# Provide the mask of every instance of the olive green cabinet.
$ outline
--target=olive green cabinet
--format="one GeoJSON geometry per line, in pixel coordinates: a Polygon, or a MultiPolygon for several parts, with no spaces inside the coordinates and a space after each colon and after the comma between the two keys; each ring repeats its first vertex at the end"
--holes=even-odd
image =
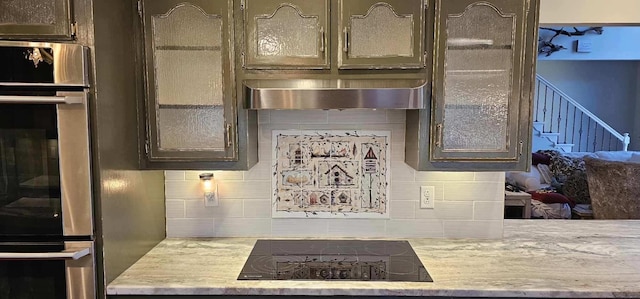
{"type": "Polygon", "coordinates": [[[247,69],[329,69],[335,67],[342,69],[363,69],[424,68],[424,56],[425,0],[334,0],[242,0],[241,8],[243,12],[244,40],[243,67],[247,69]]]}
{"type": "Polygon", "coordinates": [[[419,142],[414,141],[407,148],[407,161],[417,169],[468,170],[497,170],[526,169],[530,159],[530,148],[532,93],[535,59],[537,1],[521,0],[494,0],[488,1],[466,0],[436,0],[436,9],[432,104],[430,114],[423,111],[412,111],[408,113],[407,138],[424,138],[419,142]],[[410,122],[418,123],[418,129],[409,128],[410,122]]]}
{"type": "Polygon", "coordinates": [[[28,39],[33,40],[62,39],[71,39],[73,33],[71,11],[71,4],[69,0],[2,0],[0,3],[0,39],[28,39]]]}
{"type": "Polygon", "coordinates": [[[238,161],[237,133],[237,112],[234,95],[233,52],[233,32],[231,24],[232,0],[146,0],[141,2],[143,22],[146,83],[145,123],[146,129],[145,151],[148,162],[187,162],[238,161]]]}
{"type": "Polygon", "coordinates": [[[339,0],[340,8],[338,26],[338,68],[345,69],[418,68],[424,68],[424,43],[425,11],[428,7],[422,0],[397,0],[393,1],[363,0],[339,0]]]}

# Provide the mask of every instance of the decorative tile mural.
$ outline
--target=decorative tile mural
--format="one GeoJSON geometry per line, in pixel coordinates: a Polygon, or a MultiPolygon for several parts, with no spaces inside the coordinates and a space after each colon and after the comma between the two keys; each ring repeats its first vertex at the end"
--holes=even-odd
{"type": "Polygon", "coordinates": [[[281,131],[273,130],[273,137],[273,209],[272,218],[294,218],[305,217],[328,218],[388,218],[388,210],[390,147],[390,131],[321,131],[313,130],[291,131],[281,131]]]}

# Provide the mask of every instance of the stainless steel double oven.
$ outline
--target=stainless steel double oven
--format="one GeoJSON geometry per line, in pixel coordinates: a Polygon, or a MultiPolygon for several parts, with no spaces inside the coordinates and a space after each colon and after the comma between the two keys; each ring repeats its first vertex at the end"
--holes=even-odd
{"type": "Polygon", "coordinates": [[[74,44],[0,41],[0,298],[25,299],[82,299],[95,298],[94,241],[90,157],[90,140],[88,114],[88,69],[87,48],[74,44]]]}

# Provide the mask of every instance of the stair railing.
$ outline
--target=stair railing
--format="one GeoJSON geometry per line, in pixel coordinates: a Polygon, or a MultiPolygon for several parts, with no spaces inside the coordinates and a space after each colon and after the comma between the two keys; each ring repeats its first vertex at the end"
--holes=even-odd
{"type": "Polygon", "coordinates": [[[543,123],[543,132],[547,133],[556,132],[561,134],[558,140],[564,143],[574,145],[573,150],[582,152],[591,151],[613,151],[618,150],[627,151],[630,140],[629,133],[622,134],[618,132],[558,88],[538,74],[536,76],[536,93],[534,105],[534,121],[543,123]]]}

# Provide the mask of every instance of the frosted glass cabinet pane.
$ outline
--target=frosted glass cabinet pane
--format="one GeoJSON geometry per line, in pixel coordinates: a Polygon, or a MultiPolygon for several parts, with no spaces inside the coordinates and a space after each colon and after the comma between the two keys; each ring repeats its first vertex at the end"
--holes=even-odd
{"type": "Polygon", "coordinates": [[[182,4],[164,15],[153,16],[153,27],[156,82],[156,95],[159,105],[222,105],[223,86],[221,61],[222,57],[221,45],[222,33],[222,20],[218,17],[208,15],[197,7],[187,4],[182,4]]]}
{"type": "Polygon", "coordinates": [[[367,15],[357,15],[351,16],[351,35],[349,57],[382,57],[413,56],[413,15],[402,15],[398,16],[390,5],[383,3],[379,3],[371,7],[367,15]]]}
{"type": "Polygon", "coordinates": [[[71,21],[72,15],[70,11],[71,0],[0,0],[0,36],[20,37],[20,39],[39,40],[42,38],[49,39],[53,38],[66,40],[71,39],[71,21]]]}
{"type": "Polygon", "coordinates": [[[319,40],[318,33],[320,29],[317,16],[302,16],[296,8],[288,5],[283,5],[271,16],[262,16],[256,17],[257,47],[259,56],[275,56],[298,57],[319,57],[319,40]]]}
{"type": "Polygon", "coordinates": [[[190,4],[185,4],[175,8],[167,14],[154,16],[153,17],[154,42],[156,47],[181,45],[195,47],[199,46],[208,49],[220,49],[222,36],[221,34],[222,20],[219,16],[212,16],[207,14],[199,8],[190,4]]]}
{"type": "Polygon", "coordinates": [[[158,114],[160,137],[160,148],[170,150],[180,149],[213,150],[225,150],[224,125],[224,110],[222,106],[211,107],[190,109],[160,109],[158,114]]]}
{"type": "Polygon", "coordinates": [[[2,0],[0,3],[0,24],[54,24],[56,21],[56,0],[2,0]]]}
{"type": "Polygon", "coordinates": [[[222,105],[223,95],[221,58],[220,51],[200,51],[178,50],[156,50],[156,95],[159,105],[222,105]]]}
{"type": "Polygon", "coordinates": [[[442,137],[442,146],[444,151],[507,151],[509,146],[509,110],[512,88],[514,39],[513,34],[515,28],[514,17],[504,16],[488,5],[477,5],[469,8],[461,15],[450,15],[446,21],[447,39],[447,47],[445,51],[444,92],[444,115],[442,137]]]}

